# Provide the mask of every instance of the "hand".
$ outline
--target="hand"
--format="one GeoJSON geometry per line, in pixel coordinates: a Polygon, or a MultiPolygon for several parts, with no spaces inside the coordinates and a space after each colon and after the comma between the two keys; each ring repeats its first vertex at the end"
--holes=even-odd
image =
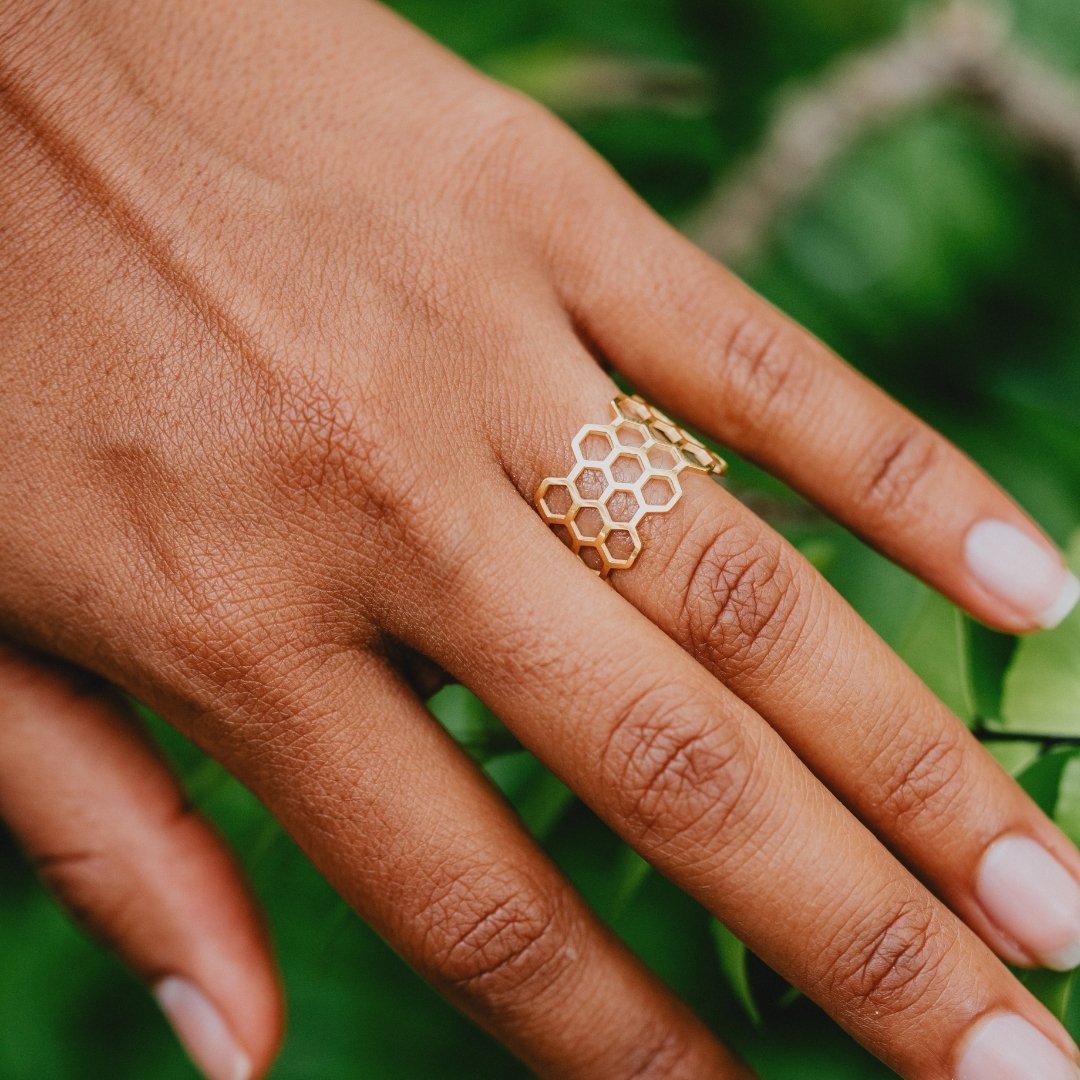
{"type": "Polygon", "coordinates": [[[750,1074],[599,925],[485,781],[425,712],[416,690],[439,668],[471,687],[616,830],[906,1078],[1073,1077],[1075,1047],[1001,963],[1069,965],[1080,959],[1080,857],[957,721],[785,542],[722,489],[690,474],[676,512],[647,519],[638,565],[603,584],[557,542],[529,504],[539,479],[565,470],[577,428],[605,420],[615,386],[591,354],[599,354],[651,399],[772,470],[988,624],[1023,632],[1063,615],[1078,587],[1044,537],[970,462],[654,217],[584,146],[540,109],[483,79],[380,8],[360,3],[140,5],[112,0],[57,6],[15,1],[0,15],[2,260],[0,601],[5,737],[0,743],[0,809],[64,898],[148,980],[206,1073],[222,1080],[265,1072],[280,1031],[277,985],[257,918],[229,859],[93,674],[144,700],[231,769],[265,801],[344,896],[428,978],[545,1077],[742,1078],[750,1074]]]}

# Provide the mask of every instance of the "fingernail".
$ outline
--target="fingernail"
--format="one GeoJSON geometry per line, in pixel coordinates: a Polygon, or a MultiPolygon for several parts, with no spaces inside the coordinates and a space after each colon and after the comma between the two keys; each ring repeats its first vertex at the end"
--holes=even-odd
{"type": "Polygon", "coordinates": [[[252,1067],[249,1059],[236,1042],[220,1013],[204,994],[192,983],[184,978],[169,976],[159,982],[154,989],[156,999],[190,1057],[209,1080],[251,1080],[252,1067]]]}
{"type": "Polygon", "coordinates": [[[994,922],[1046,967],[1064,971],[1080,966],[1080,885],[1058,860],[1036,841],[1020,836],[1006,836],[993,843],[984,855],[977,874],[976,897],[994,922]]]}
{"type": "Polygon", "coordinates": [[[979,1021],[965,1039],[959,1059],[956,1080],[1080,1080],[1080,1069],[1052,1042],[1030,1023],[1018,1015],[1006,1013],[995,1013],[979,1021]]]}
{"type": "Polygon", "coordinates": [[[1038,626],[1048,629],[1058,625],[1080,601],[1080,581],[1068,569],[1056,550],[1013,525],[997,520],[983,520],[970,529],[965,540],[965,555],[970,570],[984,588],[1013,608],[1027,615],[1038,626]]]}

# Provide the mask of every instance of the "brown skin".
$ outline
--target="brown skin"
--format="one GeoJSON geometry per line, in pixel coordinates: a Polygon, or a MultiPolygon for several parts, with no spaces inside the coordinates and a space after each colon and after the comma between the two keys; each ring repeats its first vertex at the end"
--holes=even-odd
{"type": "Polygon", "coordinates": [[[982,619],[1018,632],[1033,624],[980,590],[961,564],[961,536],[976,519],[995,516],[1041,534],[973,465],[656,219],[582,144],[542,110],[479,76],[381,8],[352,0],[160,4],[92,0],[62,5],[10,2],[0,15],[0,492],[0,629],[13,644],[1,657],[0,809],[70,903],[148,979],[179,973],[204,989],[261,1073],[280,1037],[280,1002],[269,952],[237,872],[106,691],[87,691],[82,668],[145,700],[232,770],[266,802],[345,897],[425,975],[545,1077],[746,1078],[750,1074],[600,926],[485,781],[427,715],[395,662],[404,652],[428,658],[477,691],[522,739],[625,837],[906,1078],[947,1080],[969,1026],[990,1009],[1019,1011],[1071,1053],[1069,1038],[996,959],[1030,960],[983,916],[973,898],[974,867],[989,841],[1008,831],[1037,837],[1080,875],[1073,848],[800,556],[721,489],[692,476],[678,511],[654,520],[638,566],[603,585],[558,544],[528,505],[536,481],[566,465],[569,440],[581,423],[604,419],[613,388],[578,332],[649,395],[782,475],[982,619]]]}

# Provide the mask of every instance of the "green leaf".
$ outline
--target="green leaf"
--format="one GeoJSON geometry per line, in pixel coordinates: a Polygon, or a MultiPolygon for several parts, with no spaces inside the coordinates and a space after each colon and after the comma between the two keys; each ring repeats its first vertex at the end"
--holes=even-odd
{"type": "Polygon", "coordinates": [[[966,624],[968,637],[971,679],[977,716],[984,722],[995,720],[1000,717],[1004,677],[1015,651],[1017,642],[1015,637],[994,631],[968,618],[966,624]]]}
{"type": "Polygon", "coordinates": [[[614,877],[615,893],[612,906],[615,915],[621,912],[634,897],[652,872],[652,866],[633,849],[624,845],[619,852],[614,877]]]}
{"type": "Polygon", "coordinates": [[[721,969],[729,985],[748,1016],[756,1026],[760,1026],[762,1018],[750,986],[747,962],[749,954],[745,944],[722,923],[714,919],[711,923],[711,928],[721,969]]]}
{"type": "Polygon", "coordinates": [[[1040,969],[1024,973],[1022,980],[1029,991],[1060,1019],[1064,1019],[1070,1010],[1071,999],[1075,997],[1076,981],[1076,972],[1058,972],[1040,969]]]}
{"type": "Polygon", "coordinates": [[[1017,776],[1039,760],[1041,751],[1041,744],[1037,742],[1019,741],[995,741],[991,738],[986,744],[987,748],[998,762],[1010,775],[1017,776]]]}
{"type": "Polygon", "coordinates": [[[484,762],[499,756],[513,753],[521,749],[520,743],[479,699],[463,686],[451,683],[429,698],[428,708],[458,743],[477,761],[484,762]]]}
{"type": "MultiPolygon", "coordinates": [[[[1080,737],[1080,607],[1055,629],[1033,635],[1021,641],[1006,675],[1003,689],[1001,727],[1005,731],[1063,737],[1080,737]]],[[[1069,546],[1069,560],[1075,571],[1080,569],[1080,531],[1069,546]]]]}
{"type": "Polygon", "coordinates": [[[958,608],[939,594],[930,592],[916,611],[897,649],[899,654],[941,700],[966,723],[973,724],[976,717],[976,697],[972,674],[968,620],[958,608]]]}
{"type": "Polygon", "coordinates": [[[1077,751],[1071,750],[1057,750],[1044,755],[1017,776],[1017,780],[1045,814],[1053,817],[1057,807],[1062,778],[1065,768],[1076,755],[1077,751]]]}
{"type": "Polygon", "coordinates": [[[1080,843],[1080,751],[1072,751],[1061,773],[1053,819],[1074,843],[1080,843]]]}
{"type": "Polygon", "coordinates": [[[531,834],[538,839],[546,840],[576,801],[573,792],[531,755],[523,751],[518,753],[499,756],[488,761],[484,767],[485,772],[512,804],[531,834]]]}

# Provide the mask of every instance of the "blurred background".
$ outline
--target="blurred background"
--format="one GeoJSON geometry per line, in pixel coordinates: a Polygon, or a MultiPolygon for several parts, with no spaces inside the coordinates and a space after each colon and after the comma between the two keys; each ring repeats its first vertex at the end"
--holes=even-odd
{"type": "MultiPolygon", "coordinates": [[[[1074,0],[938,3],[870,0],[396,0],[399,11],[486,71],[542,100],[582,133],[648,201],[977,459],[1080,561],[1080,5],[1074,0]]],[[[156,720],[147,719],[188,781],[193,798],[234,843],[269,914],[288,989],[291,1029],[275,1080],[516,1080],[527,1072],[438,999],[339,901],[251,796],[156,720]]],[[[431,707],[513,800],[525,820],[602,916],[769,1080],[872,1080],[890,1075],[616,839],[459,687],[438,694],[431,707]]],[[[1080,618],[1021,643],[976,626],[749,465],[735,461],[730,486],[793,540],[1074,836],[1080,841],[1080,618]]],[[[0,833],[0,1080],[190,1080],[194,1075],[144,992],[98,947],[82,938],[50,904],[9,839],[0,833]]],[[[1080,995],[1073,977],[1039,973],[1026,979],[1080,1037],[1080,995]]]]}

